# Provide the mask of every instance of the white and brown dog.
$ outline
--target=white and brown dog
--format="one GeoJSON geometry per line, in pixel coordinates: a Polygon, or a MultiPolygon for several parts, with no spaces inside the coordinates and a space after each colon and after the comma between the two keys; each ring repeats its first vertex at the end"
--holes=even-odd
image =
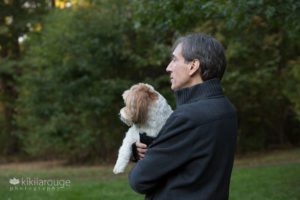
{"type": "Polygon", "coordinates": [[[140,140],[140,133],[146,133],[147,136],[152,137],[156,137],[169,116],[173,112],[170,106],[162,95],[156,91],[154,89],[151,85],[141,83],[134,85],[129,89],[125,91],[122,95],[125,103],[125,107],[120,110],[120,119],[130,127],[126,134],[121,147],[120,147],[117,161],[114,167],[113,172],[116,174],[124,172],[132,154],[132,144],[140,140]]]}

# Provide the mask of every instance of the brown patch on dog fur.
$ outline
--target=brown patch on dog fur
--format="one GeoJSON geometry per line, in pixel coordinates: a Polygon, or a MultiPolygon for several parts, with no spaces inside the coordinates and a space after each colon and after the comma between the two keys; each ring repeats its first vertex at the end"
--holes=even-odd
{"type": "Polygon", "coordinates": [[[145,122],[147,118],[148,110],[149,105],[153,102],[158,98],[158,94],[156,93],[145,84],[141,83],[138,84],[133,86],[128,90],[124,92],[123,97],[127,108],[130,113],[126,113],[131,117],[133,123],[140,124],[144,123],[145,122]]]}

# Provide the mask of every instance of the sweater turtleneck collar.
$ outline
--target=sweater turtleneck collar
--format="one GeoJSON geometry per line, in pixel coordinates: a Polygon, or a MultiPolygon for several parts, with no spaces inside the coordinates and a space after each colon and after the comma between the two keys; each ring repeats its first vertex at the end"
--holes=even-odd
{"type": "Polygon", "coordinates": [[[221,86],[220,84],[220,80],[216,78],[215,78],[193,86],[185,88],[180,89],[175,91],[176,101],[177,106],[188,103],[192,102],[199,99],[204,98],[210,97],[223,95],[223,91],[221,86]]]}

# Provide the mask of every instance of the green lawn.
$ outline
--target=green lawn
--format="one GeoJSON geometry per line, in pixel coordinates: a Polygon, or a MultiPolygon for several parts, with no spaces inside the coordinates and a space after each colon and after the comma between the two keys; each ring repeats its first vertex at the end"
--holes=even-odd
{"type": "MultiPolygon", "coordinates": [[[[112,174],[112,166],[74,167],[63,167],[55,165],[34,163],[26,163],[22,164],[0,165],[0,199],[11,200],[19,199],[22,200],[53,200],[62,200],[66,199],[77,200],[89,199],[106,200],[142,200],[143,196],[137,194],[132,191],[128,185],[126,174],[117,176],[112,174]],[[65,181],[70,180],[70,186],[66,188],[60,188],[55,186],[51,187],[32,185],[25,188],[21,186],[13,187],[8,181],[14,177],[25,180],[28,178],[31,180],[60,180],[65,181]]],[[[300,149],[281,152],[275,152],[264,155],[251,155],[245,158],[239,159],[235,162],[231,183],[230,200],[300,200],[300,149]]]]}

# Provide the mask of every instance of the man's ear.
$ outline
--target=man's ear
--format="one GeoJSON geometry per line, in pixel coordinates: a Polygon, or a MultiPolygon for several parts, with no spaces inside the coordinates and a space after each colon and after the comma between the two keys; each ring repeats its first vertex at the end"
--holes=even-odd
{"type": "Polygon", "coordinates": [[[191,62],[189,70],[190,68],[189,73],[190,74],[188,75],[193,76],[196,72],[197,74],[200,67],[200,61],[197,59],[195,59],[192,61],[191,62]]]}

